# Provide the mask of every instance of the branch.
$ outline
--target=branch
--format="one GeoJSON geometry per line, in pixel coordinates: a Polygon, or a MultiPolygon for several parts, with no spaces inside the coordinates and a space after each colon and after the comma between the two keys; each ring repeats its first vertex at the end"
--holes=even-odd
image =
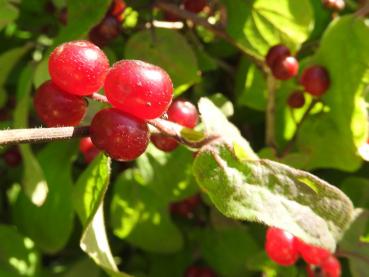
{"type": "Polygon", "coordinates": [[[89,129],[88,125],[83,127],[66,127],[44,128],[20,129],[4,130],[0,131],[0,145],[8,145],[24,143],[35,143],[52,141],[57,140],[64,140],[73,138],[89,136],[89,129]]]}
{"type": "Polygon", "coordinates": [[[367,1],[365,5],[364,5],[359,9],[356,11],[354,15],[358,16],[359,17],[365,17],[369,12],[369,1],[367,1]]]}
{"type": "Polygon", "coordinates": [[[226,32],[221,26],[212,24],[207,20],[201,17],[194,13],[185,10],[180,8],[176,5],[160,1],[158,1],[155,6],[164,11],[172,14],[182,19],[192,21],[195,25],[202,26],[207,29],[213,33],[217,36],[225,40],[243,52],[245,56],[246,56],[250,59],[257,65],[261,68],[263,68],[263,61],[261,60],[246,49],[242,47],[230,36],[226,32]]]}
{"type": "Polygon", "coordinates": [[[267,76],[268,96],[267,100],[266,121],[266,145],[276,149],[275,125],[275,116],[276,94],[276,81],[272,74],[268,74],[267,76]]]}

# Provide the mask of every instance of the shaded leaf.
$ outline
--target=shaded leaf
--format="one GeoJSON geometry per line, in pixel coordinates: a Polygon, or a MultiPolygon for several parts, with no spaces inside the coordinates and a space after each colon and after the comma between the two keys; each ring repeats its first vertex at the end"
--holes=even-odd
{"type": "Polygon", "coordinates": [[[17,8],[8,2],[11,2],[7,0],[0,0],[0,30],[6,25],[9,23],[13,22],[18,16],[19,12],[17,8]]]}

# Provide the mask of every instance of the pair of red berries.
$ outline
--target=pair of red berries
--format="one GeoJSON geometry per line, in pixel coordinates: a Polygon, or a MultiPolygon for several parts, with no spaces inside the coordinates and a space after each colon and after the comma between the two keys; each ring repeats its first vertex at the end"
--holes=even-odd
{"type": "Polygon", "coordinates": [[[319,266],[322,270],[323,276],[328,277],[339,277],[341,274],[341,269],[339,261],[328,251],[322,248],[306,244],[301,240],[295,237],[291,234],[278,228],[272,227],[267,229],[265,247],[266,252],[271,259],[280,265],[287,266],[293,265],[298,259],[300,255],[305,261],[309,265],[319,266]]]}
{"type": "Polygon", "coordinates": [[[186,271],[184,276],[187,277],[216,277],[216,274],[211,268],[203,266],[190,266],[186,271]]]}

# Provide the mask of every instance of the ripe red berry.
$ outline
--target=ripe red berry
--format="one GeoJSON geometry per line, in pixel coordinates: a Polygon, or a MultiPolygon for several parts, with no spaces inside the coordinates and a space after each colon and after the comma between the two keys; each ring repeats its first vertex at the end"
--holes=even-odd
{"type": "Polygon", "coordinates": [[[286,56],[288,57],[281,57],[276,60],[272,66],[271,69],[274,77],[280,80],[287,80],[297,75],[299,66],[298,62],[295,57],[291,56],[286,56]]]}
{"type": "Polygon", "coordinates": [[[341,275],[341,267],[340,263],[338,259],[332,255],[326,259],[321,265],[321,267],[323,274],[324,277],[340,277],[341,275]]]}
{"type": "Polygon", "coordinates": [[[166,136],[167,135],[161,134],[152,134],[150,140],[151,138],[151,142],[159,149],[165,152],[170,152],[177,148],[179,144],[178,143],[174,138],[166,136]]]}
{"type": "Polygon", "coordinates": [[[334,10],[339,11],[343,10],[345,7],[345,1],[343,0],[322,0],[323,4],[326,8],[334,10]]]}
{"type": "Polygon", "coordinates": [[[85,137],[80,140],[79,148],[83,155],[86,163],[90,163],[100,152],[100,151],[92,142],[91,138],[89,137],[85,137]]]}
{"type": "Polygon", "coordinates": [[[183,2],[184,8],[188,11],[195,13],[198,13],[202,11],[206,6],[208,1],[206,0],[184,0],[183,2]]]}
{"type": "Polygon", "coordinates": [[[175,100],[171,105],[168,110],[167,112],[168,118],[168,120],[189,128],[193,128],[197,125],[199,117],[198,113],[196,108],[191,102],[183,100],[175,100]]]}
{"type": "Polygon", "coordinates": [[[119,36],[121,30],[121,26],[119,22],[114,16],[110,16],[108,15],[97,25],[90,30],[89,35],[89,40],[95,44],[101,47],[102,47],[108,43],[115,38],[119,36]]]}
{"type": "Polygon", "coordinates": [[[185,218],[191,218],[193,215],[195,209],[199,206],[201,202],[201,196],[197,194],[192,196],[178,202],[172,203],[171,202],[170,209],[171,213],[185,218]]]}
{"type": "Polygon", "coordinates": [[[164,19],[164,20],[172,22],[176,22],[181,21],[183,20],[176,15],[172,13],[166,11],[163,13],[164,19]]]}
{"type": "Polygon", "coordinates": [[[13,147],[9,149],[4,153],[3,154],[3,158],[6,164],[10,167],[14,167],[18,166],[21,162],[22,161],[22,157],[19,151],[16,147],[13,147]]]}
{"type": "Polygon", "coordinates": [[[34,99],[34,105],[36,112],[44,124],[49,127],[64,126],[77,126],[85,115],[87,107],[87,102],[82,97],[66,93],[53,84],[55,83],[49,81],[45,81],[37,90],[34,99]]]}
{"type": "Polygon", "coordinates": [[[118,109],[143,119],[153,119],[161,116],[168,108],[172,99],[173,89],[173,85],[169,76],[164,70],[157,66],[137,60],[124,60],[115,64],[110,70],[106,78],[104,88],[106,96],[111,104],[118,109]]]}
{"type": "Polygon", "coordinates": [[[90,132],[91,140],[96,147],[104,151],[112,158],[116,160],[125,161],[134,160],[146,150],[149,140],[149,130],[146,123],[142,120],[131,115],[122,112],[116,109],[110,108],[99,111],[94,117],[91,123],[90,132]]]}
{"type": "Polygon", "coordinates": [[[109,62],[103,51],[95,45],[87,41],[72,41],[60,45],[54,49],[50,56],[49,63],[49,71],[52,81],[61,89],[66,92],[77,95],[89,95],[99,90],[103,86],[106,75],[109,68],[109,62]]]}
{"type": "Polygon", "coordinates": [[[288,105],[292,108],[300,108],[304,106],[305,102],[305,100],[304,93],[300,91],[296,91],[292,93],[291,93],[288,98],[287,101],[288,105]]]}
{"type": "Polygon", "coordinates": [[[125,1],[121,0],[114,0],[111,5],[111,6],[109,10],[109,14],[113,16],[120,22],[122,22],[123,18],[123,13],[126,8],[126,4],[125,1]]]}
{"type": "Polygon", "coordinates": [[[331,254],[328,250],[318,247],[306,244],[301,240],[297,238],[296,239],[296,247],[299,253],[305,261],[307,263],[314,265],[321,265],[331,254]]]}
{"type": "Polygon", "coordinates": [[[309,264],[306,264],[306,273],[307,277],[315,277],[315,270],[313,266],[309,264]]]}
{"type": "Polygon", "coordinates": [[[281,265],[285,266],[289,266],[293,264],[297,261],[299,255],[295,244],[295,237],[291,234],[283,230],[274,227],[270,227],[267,231],[266,236],[265,250],[269,257],[275,262],[281,265]]]}
{"type": "Polygon", "coordinates": [[[313,66],[306,68],[303,72],[300,79],[300,83],[304,86],[306,92],[310,93],[312,95],[316,96],[320,96],[324,94],[329,87],[330,85],[330,80],[328,71],[323,67],[318,65],[313,65],[313,66]]]}
{"type": "Polygon", "coordinates": [[[267,54],[265,59],[266,63],[270,68],[273,67],[274,64],[276,60],[282,57],[287,57],[291,55],[289,48],[288,49],[285,45],[279,44],[270,48],[267,54]]]}

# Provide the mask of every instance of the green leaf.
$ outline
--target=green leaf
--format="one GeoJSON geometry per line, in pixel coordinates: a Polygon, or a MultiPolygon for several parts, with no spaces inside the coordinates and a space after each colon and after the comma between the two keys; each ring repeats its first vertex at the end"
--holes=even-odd
{"type": "MultiPolygon", "coordinates": [[[[24,192],[34,205],[40,206],[44,204],[48,193],[48,185],[45,179],[44,173],[39,163],[33,154],[31,147],[27,144],[21,144],[19,147],[23,158],[24,170],[22,183],[24,192]]],[[[20,76],[17,91],[18,103],[14,112],[14,128],[26,128],[28,125],[28,115],[31,102],[32,104],[31,97],[33,67],[29,65],[24,68],[20,76]]]]}
{"type": "Polygon", "coordinates": [[[40,256],[37,250],[33,241],[26,237],[20,234],[15,227],[7,225],[0,225],[0,275],[4,277],[27,276],[36,276],[39,270],[40,260],[40,256]]]}
{"type": "Polygon", "coordinates": [[[368,241],[363,241],[362,238],[363,235],[368,235],[369,215],[369,211],[361,209],[356,209],[354,219],[339,245],[340,247],[340,254],[346,256],[349,260],[350,270],[353,277],[363,277],[367,276],[368,271],[369,257],[369,248],[368,241]]]}
{"type": "Polygon", "coordinates": [[[177,227],[172,223],[169,213],[169,206],[165,199],[161,198],[160,194],[147,187],[140,185],[134,178],[133,170],[127,170],[119,177],[114,185],[114,190],[113,199],[111,205],[111,224],[115,235],[119,237],[127,240],[132,244],[150,252],[165,253],[173,253],[179,251],[183,245],[183,239],[181,234],[177,227]]]}
{"type": "Polygon", "coordinates": [[[106,0],[87,0],[83,1],[67,0],[68,18],[68,23],[65,28],[63,28],[58,36],[55,40],[56,44],[59,44],[63,42],[81,38],[82,35],[86,35],[89,30],[101,20],[104,16],[111,2],[112,1],[106,0]]]}
{"type": "Polygon", "coordinates": [[[35,87],[37,88],[38,87],[46,81],[51,79],[48,71],[48,59],[44,59],[39,63],[38,63],[35,70],[33,82],[35,87]]]}
{"type": "Polygon", "coordinates": [[[5,25],[12,22],[16,19],[17,19],[19,13],[18,9],[8,2],[11,2],[7,0],[0,0],[0,30],[4,28],[5,25]]]}
{"type": "Polygon", "coordinates": [[[73,203],[76,211],[81,221],[83,228],[83,233],[80,242],[81,249],[91,257],[95,262],[99,266],[107,272],[110,276],[125,277],[130,276],[119,271],[114,261],[110,248],[107,237],[105,226],[103,210],[103,202],[105,194],[109,184],[110,172],[110,158],[100,154],[88,167],[82,174],[77,181],[73,195],[73,203]]]}
{"type": "Polygon", "coordinates": [[[353,171],[359,168],[361,164],[361,158],[358,154],[359,147],[366,143],[368,131],[366,106],[362,94],[369,81],[369,42],[367,38],[369,34],[369,29],[362,19],[352,16],[344,16],[334,21],[326,31],[320,43],[320,47],[310,64],[319,64],[325,66],[330,74],[331,86],[323,98],[325,108],[319,113],[309,116],[303,124],[298,137],[298,146],[300,151],[305,153],[310,157],[306,168],[334,168],[347,171],[353,171]],[[347,47],[341,40],[350,41],[355,47],[355,51],[347,47]]]}
{"type": "Polygon", "coordinates": [[[37,159],[46,179],[43,181],[48,183],[48,192],[46,200],[41,207],[35,206],[27,197],[23,190],[18,197],[12,210],[13,216],[13,220],[21,231],[34,240],[37,245],[44,251],[50,253],[54,253],[63,249],[71,234],[73,227],[73,223],[72,186],[71,171],[72,159],[76,149],[75,145],[69,142],[56,142],[48,144],[38,155],[37,159]]]}
{"type": "Polygon", "coordinates": [[[175,94],[177,95],[188,89],[190,86],[199,81],[199,76],[197,62],[195,54],[190,46],[184,37],[174,30],[162,29],[155,29],[154,33],[149,30],[139,32],[133,35],[128,41],[125,48],[125,57],[128,59],[136,59],[145,61],[159,66],[166,70],[172,79],[175,89],[175,94]]]}
{"type": "Polygon", "coordinates": [[[336,243],[350,223],[353,207],[351,200],[339,190],[322,180],[308,173],[279,163],[266,160],[247,160],[241,161],[235,156],[232,147],[222,141],[218,141],[203,148],[195,159],[193,168],[195,176],[200,186],[208,193],[210,198],[217,208],[225,215],[234,219],[254,221],[281,228],[290,232],[308,243],[329,249],[334,251],[336,243]]]}
{"type": "Polygon", "coordinates": [[[344,180],[341,184],[341,190],[347,195],[348,195],[354,204],[355,207],[359,207],[369,209],[369,201],[368,203],[369,195],[369,181],[367,178],[357,177],[349,177],[344,180]]]}
{"type": "Polygon", "coordinates": [[[83,276],[96,277],[101,277],[101,269],[95,265],[93,261],[91,259],[87,258],[83,258],[72,265],[68,271],[64,274],[63,273],[63,277],[79,277],[83,276]]]}
{"type": "Polygon", "coordinates": [[[269,48],[275,44],[282,43],[290,47],[294,53],[300,46],[308,37],[313,25],[313,12],[309,0],[302,0],[298,1],[292,0],[281,0],[277,1],[263,0],[244,1],[242,0],[222,0],[226,4],[228,19],[227,30],[229,34],[241,48],[253,55],[261,59],[265,56],[269,48]]]}
{"type": "Polygon", "coordinates": [[[232,102],[226,97],[222,94],[221,93],[217,93],[212,95],[208,98],[223,112],[223,114],[227,117],[231,117],[234,113],[234,108],[232,102]]]}
{"type": "Polygon", "coordinates": [[[218,135],[228,142],[236,148],[236,154],[240,157],[251,159],[257,159],[257,155],[255,153],[251,148],[248,142],[241,136],[240,132],[235,125],[228,121],[226,117],[220,109],[215,106],[213,102],[206,98],[201,98],[198,104],[199,109],[201,116],[202,121],[204,125],[208,135],[218,135]]]}

